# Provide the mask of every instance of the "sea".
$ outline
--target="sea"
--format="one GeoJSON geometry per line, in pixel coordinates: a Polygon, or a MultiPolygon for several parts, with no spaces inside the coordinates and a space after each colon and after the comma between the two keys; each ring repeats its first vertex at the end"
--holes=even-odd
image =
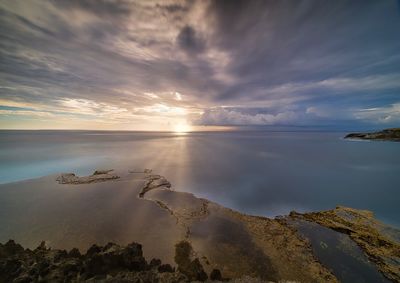
{"type": "Polygon", "coordinates": [[[81,175],[91,174],[95,169],[118,169],[135,170],[152,169],[154,174],[164,175],[172,184],[173,189],[191,193],[244,213],[272,217],[286,214],[293,210],[300,212],[326,210],[334,208],[338,205],[373,211],[378,219],[393,226],[400,227],[400,143],[379,141],[360,141],[343,139],[347,132],[335,131],[297,131],[249,130],[177,133],[173,132],[60,131],[10,131],[2,130],[0,134],[0,184],[40,177],[51,174],[71,172],[81,175]]]}

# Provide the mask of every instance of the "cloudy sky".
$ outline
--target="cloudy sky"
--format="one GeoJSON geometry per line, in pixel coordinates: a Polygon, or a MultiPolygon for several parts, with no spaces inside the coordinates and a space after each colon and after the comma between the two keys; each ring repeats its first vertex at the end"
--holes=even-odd
{"type": "Polygon", "coordinates": [[[354,127],[361,125],[377,128],[400,125],[400,2],[393,0],[363,1],[284,1],[228,0],[209,1],[51,0],[14,0],[0,1],[0,128],[47,129],[181,130],[205,128],[216,126],[251,126],[274,125],[354,127]]]}

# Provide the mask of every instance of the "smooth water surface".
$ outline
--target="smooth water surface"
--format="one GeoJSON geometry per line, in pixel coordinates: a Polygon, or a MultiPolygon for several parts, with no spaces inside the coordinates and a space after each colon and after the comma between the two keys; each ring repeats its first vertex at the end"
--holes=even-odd
{"type": "Polygon", "coordinates": [[[135,169],[152,168],[154,173],[161,174],[171,181],[176,190],[191,192],[242,212],[260,215],[271,216],[287,213],[291,210],[304,211],[330,209],[339,204],[356,208],[368,209],[374,211],[377,217],[387,223],[400,226],[400,143],[390,142],[372,142],[343,140],[344,132],[286,132],[258,131],[200,132],[183,134],[156,132],[107,132],[85,131],[0,131],[0,184],[62,172],[75,172],[79,174],[88,174],[97,168],[121,168],[135,169]]]}
{"type": "Polygon", "coordinates": [[[391,281],[384,277],[373,263],[368,258],[361,249],[348,235],[340,233],[315,223],[299,220],[301,221],[293,221],[292,224],[300,233],[303,237],[307,238],[310,242],[314,253],[318,259],[324,266],[328,267],[340,282],[345,283],[390,283],[391,281]]]}

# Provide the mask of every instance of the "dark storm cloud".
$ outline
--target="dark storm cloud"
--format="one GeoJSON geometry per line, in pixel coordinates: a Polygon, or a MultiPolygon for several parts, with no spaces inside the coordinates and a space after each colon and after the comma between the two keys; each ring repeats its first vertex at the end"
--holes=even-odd
{"type": "Polygon", "coordinates": [[[291,124],[373,121],[392,123],[400,122],[399,104],[400,100],[400,36],[399,1],[257,1],[136,1],[53,0],[49,1],[0,1],[0,96],[2,103],[19,104],[51,105],[56,109],[65,101],[82,99],[137,113],[160,104],[184,108],[195,116],[193,120],[201,124],[225,125],[291,124]]]}
{"type": "MultiPolygon", "coordinates": [[[[305,110],[316,105],[324,109],[333,108],[347,109],[346,116],[350,116],[352,111],[360,108],[396,104],[399,100],[399,85],[400,59],[398,52],[400,48],[400,40],[398,33],[400,18],[395,8],[396,1],[377,2],[373,1],[339,1],[333,2],[311,1],[212,1],[208,11],[213,17],[215,23],[210,41],[230,54],[232,59],[225,70],[236,78],[235,84],[227,87],[214,97],[219,104],[256,104],[255,101],[276,104],[280,101],[293,104],[299,109],[305,110]],[[374,82],[378,87],[374,87],[368,81],[374,82]]],[[[328,117],[333,120],[341,117],[328,117]]]]}
{"type": "Polygon", "coordinates": [[[199,53],[203,52],[205,48],[205,44],[202,38],[198,35],[193,27],[187,25],[182,28],[177,37],[177,42],[178,44],[181,48],[189,53],[196,54],[194,53],[199,53]]]}
{"type": "MultiPolygon", "coordinates": [[[[163,50],[155,50],[155,55],[160,58],[154,59],[151,54],[147,57],[140,54],[133,56],[115,48],[115,40],[125,40],[123,34],[116,34],[107,41],[92,41],[92,26],[97,28],[102,27],[102,21],[86,22],[84,26],[73,26],[74,22],[60,19],[56,25],[50,26],[46,30],[38,24],[33,25],[28,18],[20,22],[21,15],[18,19],[21,24],[16,25],[14,14],[3,10],[3,15],[1,20],[2,28],[3,46],[1,50],[4,54],[1,64],[2,77],[7,85],[27,85],[31,87],[43,88],[42,99],[56,99],[58,95],[76,98],[83,98],[109,102],[116,88],[128,87],[133,93],[167,91],[178,90],[182,92],[205,90],[214,84],[212,78],[202,77],[197,76],[189,66],[180,60],[175,60],[159,54],[163,50]],[[66,38],[59,30],[70,30],[71,37],[66,38]],[[49,86],[58,90],[47,95],[46,93],[49,86]]],[[[152,45],[162,48],[163,41],[145,31],[144,35],[140,33],[135,34],[133,44],[147,45],[143,43],[154,39],[152,45]]],[[[35,96],[23,93],[21,99],[30,100],[35,96]]],[[[4,95],[13,96],[18,94],[8,90],[4,95]]],[[[127,99],[135,102],[136,98],[128,95],[127,99]]],[[[74,9],[81,6],[75,4],[74,9]]],[[[206,68],[199,65],[200,70],[206,68]]],[[[85,11],[89,8],[86,4],[85,11]]],[[[126,27],[120,27],[120,31],[126,27]]],[[[129,40],[124,42],[130,44],[129,40]]]]}
{"type": "MultiPolygon", "coordinates": [[[[225,99],[239,94],[243,91],[256,86],[275,85],[285,83],[289,81],[308,81],[321,80],[336,76],[360,76],[376,72],[376,66],[371,71],[369,66],[396,56],[399,46],[399,38],[396,33],[399,26],[399,17],[391,8],[395,2],[357,1],[339,1],[333,2],[311,1],[214,1],[210,7],[210,13],[214,13],[217,23],[214,36],[217,44],[231,52],[235,59],[228,70],[246,80],[244,83],[221,94],[221,99],[225,99]]],[[[385,72],[398,72],[399,57],[380,67],[385,72]]]]}

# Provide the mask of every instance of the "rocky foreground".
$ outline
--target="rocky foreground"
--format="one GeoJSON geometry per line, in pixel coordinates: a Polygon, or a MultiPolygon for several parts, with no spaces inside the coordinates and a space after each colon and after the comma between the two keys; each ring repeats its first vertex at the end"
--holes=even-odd
{"type": "Polygon", "coordinates": [[[400,142],[400,128],[392,128],[390,129],[386,129],[381,131],[368,133],[351,133],[345,136],[346,139],[353,139],[372,140],[393,141],[395,141],[400,142]]]}
{"type": "Polygon", "coordinates": [[[0,210],[0,242],[5,242],[11,238],[31,249],[25,249],[12,241],[0,246],[0,282],[192,282],[197,281],[270,282],[400,282],[400,232],[375,220],[371,212],[342,207],[327,211],[302,214],[296,212],[274,219],[243,214],[188,193],[173,191],[170,183],[163,176],[151,174],[151,170],[129,171],[100,170],[89,176],[80,177],[73,174],[46,177],[29,181],[0,186],[0,197],[6,209],[0,210]],[[35,248],[42,239],[47,242],[35,248]],[[148,262],[144,259],[156,258],[148,262]]]}
{"type": "Polygon", "coordinates": [[[0,282],[108,282],[173,282],[180,283],[209,280],[228,281],[227,279],[223,279],[219,270],[214,270],[207,276],[198,258],[192,259],[192,248],[190,243],[184,241],[177,243],[175,257],[177,269],[168,264],[162,264],[160,259],[153,259],[148,263],[144,257],[141,244],[133,243],[123,247],[111,242],[104,246],[92,245],[85,254],[81,254],[79,250],[75,248],[69,251],[47,248],[44,242],[34,250],[25,249],[20,245],[11,240],[4,244],[0,244],[0,282]]]}

